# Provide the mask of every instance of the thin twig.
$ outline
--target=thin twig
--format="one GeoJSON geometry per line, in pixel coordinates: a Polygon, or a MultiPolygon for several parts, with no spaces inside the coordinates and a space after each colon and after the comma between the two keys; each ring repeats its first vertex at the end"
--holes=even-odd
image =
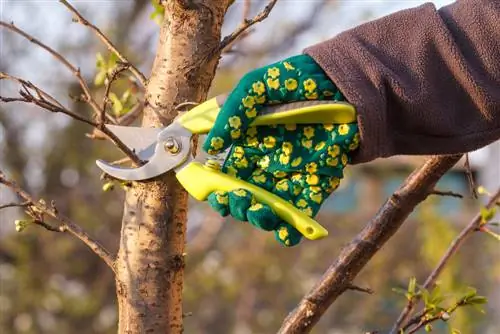
{"type": "Polygon", "coordinates": [[[435,195],[442,196],[446,196],[458,198],[463,198],[463,196],[462,194],[451,191],[443,191],[434,189],[430,194],[435,195]]]}
{"type": "MultiPolygon", "coordinates": [[[[82,241],[111,268],[111,270],[115,271],[114,260],[114,256],[102,245],[96,240],[91,237],[78,225],[65,216],[61,215],[55,207],[53,203],[49,206],[40,201],[36,202],[28,193],[21,188],[13,181],[8,179],[2,171],[0,171],[0,183],[8,187],[24,200],[32,210],[36,210],[51,217],[60,223],[59,228],[48,229],[52,230],[56,229],[62,232],[67,231],[82,241]]],[[[35,223],[39,223],[45,221],[40,217],[32,217],[35,218],[35,223]]],[[[46,224],[45,228],[51,225],[46,224]]]]}
{"type": "MultiPolygon", "coordinates": [[[[39,46],[48,52],[70,70],[77,79],[85,95],[85,99],[87,103],[91,106],[94,111],[95,115],[98,116],[101,114],[101,109],[97,103],[92,96],[90,89],[81,74],[80,69],[71,64],[68,60],[59,53],[45,44],[41,42],[35,38],[24,31],[15,26],[14,23],[7,23],[3,21],[0,21],[0,25],[22,36],[27,39],[32,43],[39,46]]],[[[114,118],[108,116],[108,120],[112,123],[116,123],[114,118]]]]}
{"type": "Polygon", "coordinates": [[[424,309],[419,312],[412,318],[406,323],[404,327],[402,327],[403,331],[405,331],[412,326],[419,323],[422,319],[428,312],[428,310],[424,309]]]}
{"type": "Polygon", "coordinates": [[[105,121],[105,117],[107,106],[109,102],[109,96],[113,82],[117,79],[120,73],[128,69],[130,65],[123,65],[119,64],[117,68],[113,70],[111,74],[107,75],[107,81],[105,86],[105,90],[103,98],[99,120],[100,130],[103,126],[104,128],[105,121]]]}
{"type": "Polygon", "coordinates": [[[20,84],[22,89],[19,91],[20,97],[11,98],[0,96],[0,101],[8,103],[9,102],[23,102],[33,104],[51,112],[57,113],[59,112],[67,115],[77,120],[99,129],[128,157],[133,161],[136,166],[141,165],[142,162],[136,154],[127,146],[112,132],[108,128],[104,127],[101,128],[98,123],[88,119],[73,112],[63,106],[50,95],[30,82],[3,72],[0,72],[0,80],[6,79],[14,81],[20,84]],[[32,91],[36,92],[36,96],[32,94],[32,91]]]}
{"type": "Polygon", "coordinates": [[[68,10],[74,14],[77,22],[81,24],[90,28],[101,40],[107,47],[111,52],[115,53],[122,62],[128,66],[129,66],[130,70],[134,75],[141,83],[145,88],[147,84],[147,79],[143,73],[141,72],[121,53],[118,50],[114,45],[96,26],[91,23],[86,19],[70,4],[65,0],[59,0],[68,10]]]}
{"type": "Polygon", "coordinates": [[[469,156],[468,152],[466,155],[465,153],[465,159],[464,166],[466,171],[466,175],[471,192],[473,196],[473,198],[478,199],[478,195],[474,179],[470,164],[469,156]]]}
{"type": "MultiPolygon", "coordinates": [[[[123,126],[127,126],[133,123],[140,116],[144,109],[144,103],[140,101],[134,105],[130,111],[117,119],[117,124],[123,126]]],[[[86,133],[86,137],[95,140],[105,140],[109,138],[105,135],[102,131],[95,127],[91,133],[86,133]]]]}
{"type": "Polygon", "coordinates": [[[54,232],[59,232],[61,233],[66,231],[66,229],[64,229],[63,225],[58,226],[56,227],[49,224],[42,220],[35,220],[33,223],[42,227],[49,231],[54,232]]]}
{"type": "Polygon", "coordinates": [[[257,14],[254,18],[250,19],[245,19],[243,23],[233,32],[222,40],[216,53],[223,51],[242,35],[245,31],[255,24],[262,21],[267,18],[273,8],[276,4],[278,0],[271,0],[262,11],[257,14]]]}
{"type": "Polygon", "coordinates": [[[422,328],[431,323],[437,320],[443,319],[443,312],[441,312],[439,313],[426,319],[420,319],[416,326],[408,331],[408,334],[413,334],[415,333],[422,328]]]}
{"type": "Polygon", "coordinates": [[[363,292],[369,294],[373,294],[374,292],[371,288],[367,288],[361,287],[358,286],[353,284],[349,284],[347,288],[349,290],[351,290],[363,292]]]}
{"type": "Polygon", "coordinates": [[[410,175],[402,185],[386,202],[375,216],[354,239],[351,243],[344,247],[338,257],[331,265],[320,280],[302,299],[299,304],[284,321],[278,333],[309,333],[332,303],[349,288],[357,275],[368,262],[395,233],[418,204],[425,200],[441,177],[460,160],[461,155],[434,157],[430,159],[421,167],[410,175]]]}
{"type": "Polygon", "coordinates": [[[3,209],[11,207],[26,207],[29,203],[30,202],[18,203],[12,202],[14,203],[9,203],[1,205],[0,206],[0,210],[3,209]]]}
{"type": "Polygon", "coordinates": [[[124,157],[126,158],[119,159],[109,163],[112,165],[122,165],[130,162],[130,159],[128,157],[124,157]]]}
{"type": "Polygon", "coordinates": [[[77,120],[92,126],[97,126],[97,123],[92,121],[69,110],[63,106],[47,93],[30,82],[3,72],[0,72],[0,80],[6,79],[17,82],[23,90],[18,93],[22,96],[20,97],[12,98],[0,96],[0,101],[8,103],[9,102],[23,102],[33,104],[51,112],[57,113],[59,112],[67,115],[77,120]],[[30,92],[34,90],[37,94],[36,97],[30,92]]]}
{"type": "MultiPolygon", "coordinates": [[[[465,240],[477,230],[482,220],[482,216],[479,212],[472,220],[460,233],[452,242],[440,261],[427,278],[423,286],[424,289],[428,289],[432,288],[437,278],[442,272],[452,256],[459,250],[465,240]]],[[[410,299],[393,326],[391,333],[397,333],[412,311],[415,305],[420,301],[420,297],[416,296],[410,299]]],[[[500,188],[490,199],[485,208],[491,208],[500,198],[500,188]]]]}
{"type": "MultiPolygon", "coordinates": [[[[221,52],[225,53],[226,54],[233,53],[231,54],[239,53],[239,51],[235,50],[233,47],[236,43],[241,41],[250,35],[254,31],[251,29],[247,29],[244,31],[236,38],[224,47],[224,48],[221,52]]],[[[251,0],[244,0],[242,14],[242,23],[240,24],[244,25],[247,23],[249,14],[250,12],[251,4],[251,0]]]]}
{"type": "Polygon", "coordinates": [[[411,334],[415,333],[422,328],[431,323],[438,320],[447,321],[451,315],[460,307],[467,305],[467,298],[462,298],[455,303],[450,307],[449,307],[444,311],[439,312],[432,316],[426,317],[430,310],[426,309],[422,310],[418,315],[413,318],[403,327],[403,331],[405,331],[414,325],[414,327],[406,334],[411,334]]]}
{"type": "MultiPolygon", "coordinates": [[[[297,41],[303,34],[311,29],[316,23],[316,18],[320,15],[327,5],[331,3],[331,0],[315,0],[309,2],[312,9],[307,16],[305,16],[300,20],[286,26],[285,29],[286,34],[281,35],[278,41],[276,38],[269,39],[267,43],[263,41],[257,45],[253,45],[245,50],[248,54],[262,55],[262,54],[274,56],[278,54],[286,54],[288,50],[296,45],[297,41]]],[[[223,51],[226,53],[235,51],[228,47],[223,51]]],[[[225,66],[231,67],[231,62],[227,62],[225,66]]]]}

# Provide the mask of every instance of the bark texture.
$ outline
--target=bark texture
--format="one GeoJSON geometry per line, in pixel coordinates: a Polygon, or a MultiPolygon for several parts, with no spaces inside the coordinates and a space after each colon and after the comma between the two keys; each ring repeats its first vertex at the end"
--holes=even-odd
{"type": "MultiPolygon", "coordinates": [[[[137,183],[127,192],[124,209],[120,247],[116,263],[116,275],[119,312],[119,333],[182,333],[182,300],[185,236],[187,213],[187,194],[177,182],[173,173],[172,172],[149,182],[137,183]]],[[[206,59],[206,55],[219,47],[222,21],[230,1],[190,1],[171,0],[164,1],[165,17],[161,27],[158,48],[146,94],[147,98],[143,121],[143,127],[157,127],[169,124],[177,114],[175,106],[182,102],[191,101],[199,102],[205,98],[215,72],[218,61],[218,54],[212,59],[206,59]]]]}

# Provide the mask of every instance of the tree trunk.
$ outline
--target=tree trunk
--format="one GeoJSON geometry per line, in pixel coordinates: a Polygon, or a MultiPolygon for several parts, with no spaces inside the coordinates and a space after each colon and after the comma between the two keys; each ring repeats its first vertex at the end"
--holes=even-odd
{"type": "MultiPolygon", "coordinates": [[[[135,183],[127,193],[124,208],[120,246],[116,263],[116,280],[119,311],[119,333],[181,333],[183,328],[182,323],[182,299],[185,237],[187,213],[187,194],[177,182],[172,171],[157,179],[147,182],[135,183]]],[[[177,114],[175,106],[183,102],[190,101],[199,102],[205,99],[218,63],[218,53],[212,60],[205,57],[219,45],[223,18],[230,1],[209,1],[169,0],[164,2],[165,15],[161,28],[158,48],[146,94],[146,106],[143,119],[143,127],[159,127],[169,124],[177,114]]]]}

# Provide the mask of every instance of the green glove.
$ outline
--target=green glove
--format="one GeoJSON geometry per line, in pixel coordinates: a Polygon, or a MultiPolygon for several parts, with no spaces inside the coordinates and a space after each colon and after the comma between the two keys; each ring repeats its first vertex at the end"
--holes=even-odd
{"type": "MultiPolygon", "coordinates": [[[[215,154],[233,145],[223,167],[223,171],[261,187],[287,200],[311,217],[315,216],[324,200],[337,188],[343,176],[343,169],[350,160],[348,153],[356,149],[359,143],[358,124],[295,125],[258,127],[248,127],[251,122],[265,105],[308,100],[344,100],[343,96],[319,66],[308,55],[299,55],[251,72],[244,77],[227,99],[203,147],[209,154],[215,154]]],[[[237,220],[246,221],[262,229],[275,232],[276,239],[286,246],[293,246],[300,242],[301,234],[291,226],[277,217],[269,206],[256,202],[252,195],[247,191],[241,189],[230,193],[216,192],[209,195],[208,203],[223,216],[230,214],[237,220]]]]}

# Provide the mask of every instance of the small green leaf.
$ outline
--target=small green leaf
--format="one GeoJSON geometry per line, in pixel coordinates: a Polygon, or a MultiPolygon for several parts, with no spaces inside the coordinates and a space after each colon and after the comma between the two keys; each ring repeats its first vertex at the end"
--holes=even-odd
{"type": "Polygon", "coordinates": [[[490,195],[489,191],[483,186],[479,186],[477,189],[478,194],[483,195],[490,195]]]}
{"type": "Polygon", "coordinates": [[[105,65],[105,60],[101,53],[97,53],[96,56],[96,66],[98,69],[102,69],[105,65]]]}
{"type": "Polygon", "coordinates": [[[114,182],[110,181],[110,182],[105,183],[102,188],[103,191],[105,192],[110,191],[114,189],[114,182]]]}
{"type": "Polygon", "coordinates": [[[109,74],[110,72],[110,71],[114,70],[117,64],[117,62],[119,59],[116,53],[112,52],[109,57],[107,65],[108,71],[109,74]]]}
{"type": "Polygon", "coordinates": [[[117,116],[122,116],[128,113],[131,109],[130,107],[124,107],[117,116]]]}
{"type": "Polygon", "coordinates": [[[431,293],[429,297],[429,301],[434,304],[438,305],[443,302],[446,298],[446,296],[442,295],[441,289],[439,285],[437,284],[436,284],[431,293]]]}
{"type": "Polygon", "coordinates": [[[467,299],[466,303],[470,305],[477,305],[486,304],[488,301],[486,297],[482,296],[474,296],[472,297],[467,299]]]}
{"type": "Polygon", "coordinates": [[[123,109],[123,105],[122,103],[115,93],[111,92],[109,95],[109,99],[111,100],[114,113],[118,116],[120,115],[123,109]]]}
{"type": "Polygon", "coordinates": [[[467,290],[467,291],[462,298],[463,299],[468,299],[473,297],[477,295],[477,289],[476,289],[472,287],[468,287],[467,290]]]}
{"type": "Polygon", "coordinates": [[[431,300],[429,291],[425,289],[423,289],[421,290],[422,296],[422,298],[426,308],[430,307],[431,303],[431,300]]]}
{"type": "Polygon", "coordinates": [[[160,25],[162,20],[164,16],[165,8],[160,4],[158,0],[151,0],[154,10],[150,15],[150,19],[152,20],[159,25],[160,25]]]}
{"type": "Polygon", "coordinates": [[[415,293],[416,285],[416,279],[417,278],[413,277],[409,280],[408,288],[408,292],[411,294],[414,294],[415,293]]]}
{"type": "Polygon", "coordinates": [[[120,181],[120,186],[123,190],[127,190],[133,185],[128,181],[120,181]]]}
{"type": "Polygon", "coordinates": [[[496,207],[489,208],[483,207],[480,210],[480,211],[482,222],[480,223],[485,224],[491,220],[495,215],[496,213],[496,207]]]}
{"type": "Polygon", "coordinates": [[[461,331],[457,329],[452,328],[451,330],[451,334],[461,334],[461,331]]]}
{"type": "Polygon", "coordinates": [[[94,79],[94,85],[97,86],[102,86],[104,83],[106,79],[106,71],[99,71],[96,75],[94,79]]]}
{"type": "Polygon", "coordinates": [[[121,101],[124,104],[128,103],[131,97],[131,94],[130,89],[128,89],[122,94],[121,101]]]}
{"type": "Polygon", "coordinates": [[[14,225],[15,223],[15,228],[17,232],[21,232],[25,230],[32,222],[31,220],[15,220],[14,225]]]}
{"type": "Polygon", "coordinates": [[[430,324],[426,324],[424,328],[426,332],[431,332],[432,330],[432,325],[430,324]]]}

